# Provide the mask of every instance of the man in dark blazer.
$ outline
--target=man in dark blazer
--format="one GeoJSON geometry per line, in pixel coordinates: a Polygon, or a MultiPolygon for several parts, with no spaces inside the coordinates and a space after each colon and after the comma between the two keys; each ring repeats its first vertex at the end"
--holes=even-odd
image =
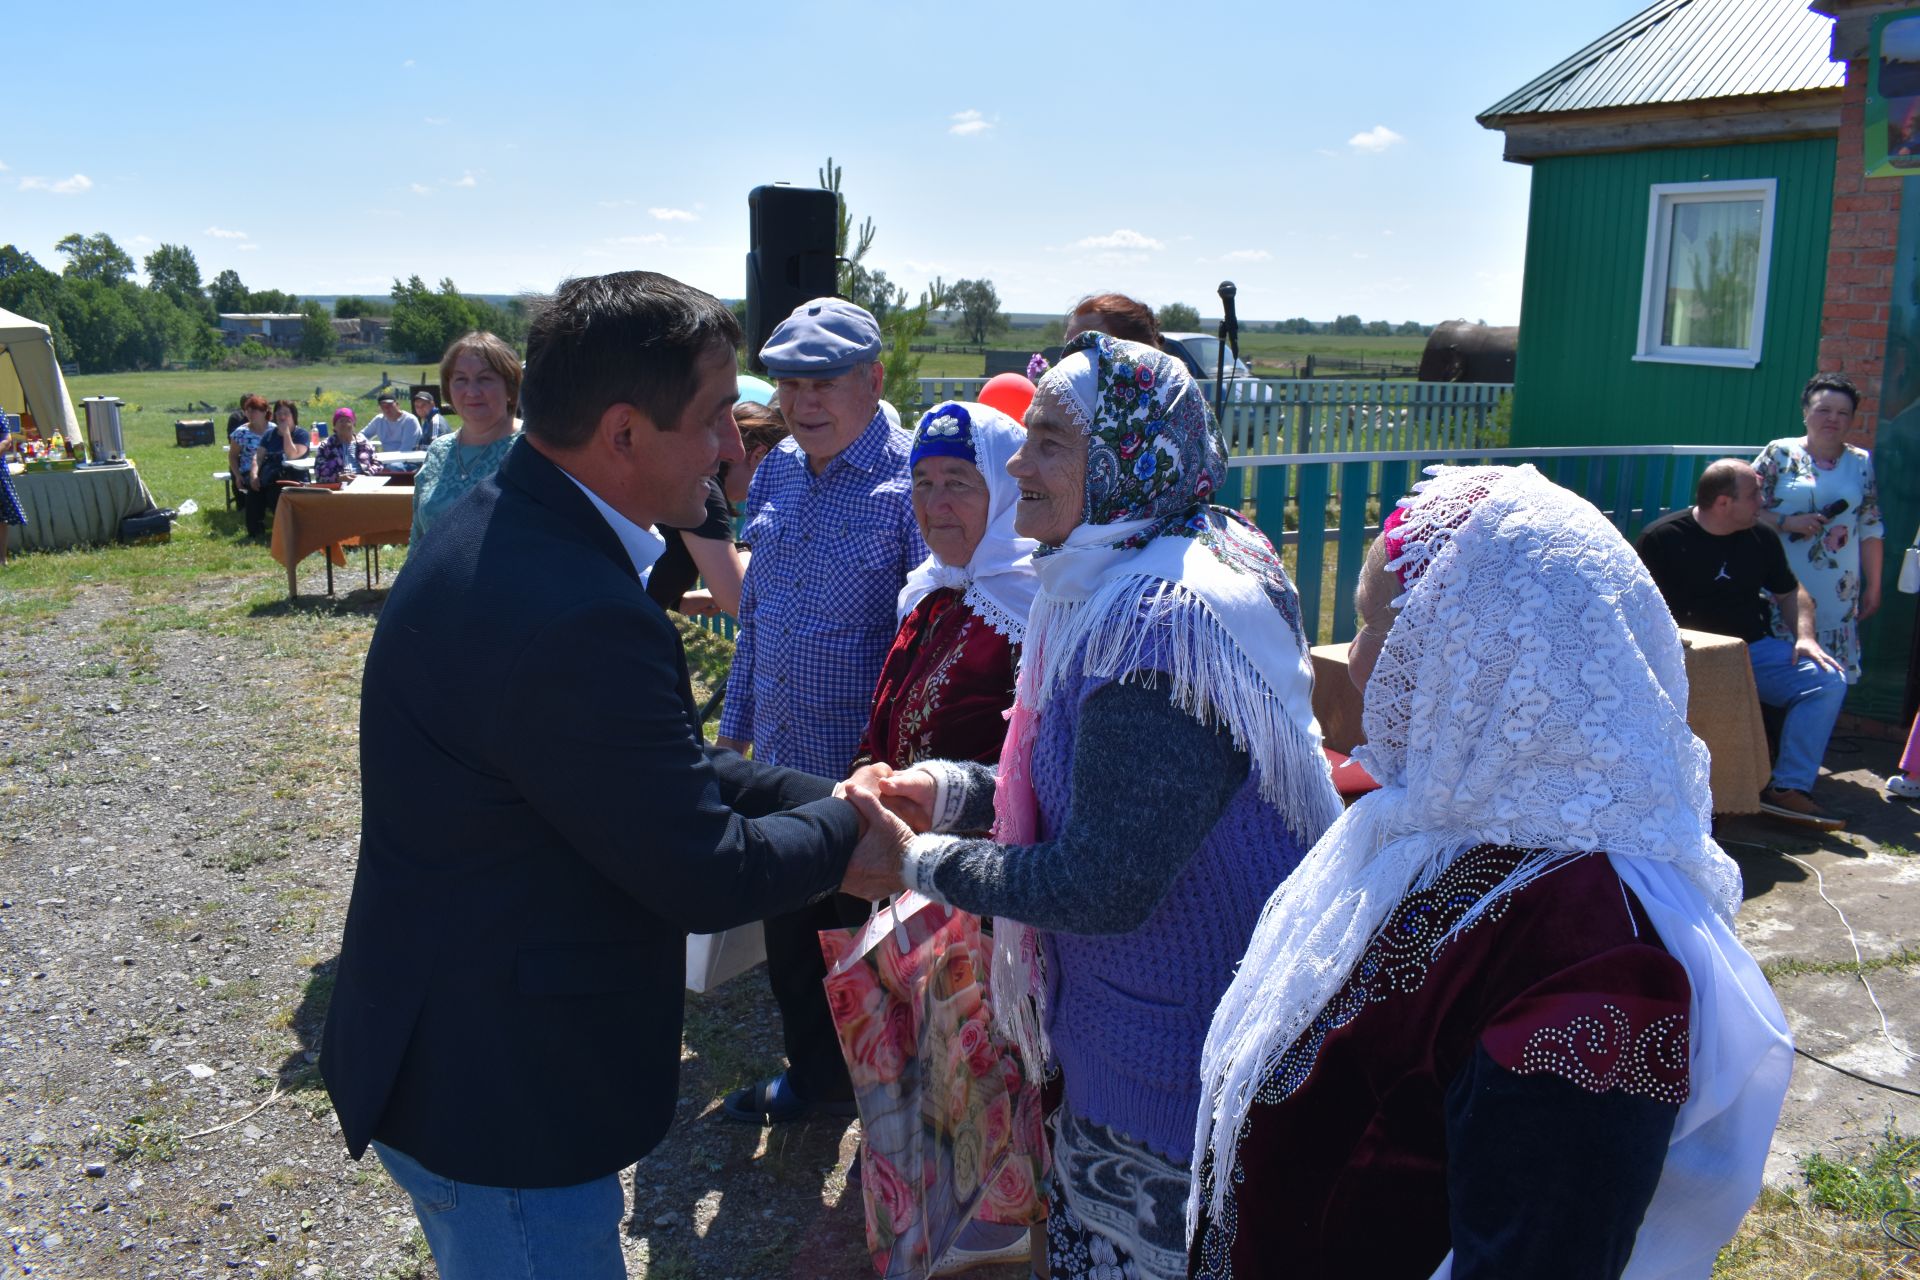
{"type": "Polygon", "coordinates": [[[685,939],[821,900],[841,882],[861,822],[827,779],[756,764],[703,744],[679,635],[642,585],[660,543],[650,525],[697,525],[716,468],[742,454],[732,416],[739,324],[718,300],[659,274],[630,272],[567,282],[532,324],[521,404],[526,427],[497,472],[449,510],[405,568],[383,609],[366,662],[362,709],[363,840],[320,1063],[353,1157],[372,1145],[413,1201],[443,1277],[622,1276],[619,1173],[660,1141],[674,1113],[681,1042],[685,939]]]}

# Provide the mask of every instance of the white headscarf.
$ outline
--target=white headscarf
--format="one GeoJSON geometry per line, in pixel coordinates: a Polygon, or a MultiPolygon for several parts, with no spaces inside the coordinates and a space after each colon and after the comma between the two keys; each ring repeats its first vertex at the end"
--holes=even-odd
{"type": "MultiPolygon", "coordinates": [[[[1383,786],[1348,809],[1268,903],[1235,980],[1218,1008],[1203,1052],[1204,1099],[1194,1148],[1213,1157],[1211,1213],[1221,1212],[1250,1103],[1281,1057],[1346,981],[1366,947],[1402,899],[1430,885],[1458,854],[1483,842],[1541,849],[1463,916],[1456,933],[1491,903],[1579,853],[1605,850],[1691,982],[1690,1100],[1679,1111],[1663,1171],[1625,1274],[1631,1277],[1704,1275],[1758,1192],[1766,1153],[1791,1071],[1791,1042],[1774,994],[1728,927],[1740,902],[1739,870],[1710,837],[1708,753],[1686,724],[1687,688],[1680,638],[1667,607],[1632,548],[1593,506],[1525,468],[1439,468],[1404,502],[1403,553],[1389,565],[1410,584],[1367,687],[1363,719],[1369,742],[1355,753],[1383,786]]],[[[1189,1205],[1190,1233],[1200,1210],[1197,1188],[1189,1205]]]]}
{"type": "Polygon", "coordinates": [[[933,554],[910,572],[896,602],[900,621],[930,592],[947,587],[963,591],[963,601],[995,630],[1017,645],[1024,640],[1028,616],[1039,586],[1032,561],[1038,542],[1017,535],[1013,529],[1019,489],[1006,470],[1006,463],[1025,440],[1025,428],[1005,414],[984,404],[948,401],[923,414],[919,432],[924,433],[956,407],[964,412],[970,425],[975,465],[985,479],[990,497],[986,531],[968,563],[960,566],[947,565],[933,554]]]}

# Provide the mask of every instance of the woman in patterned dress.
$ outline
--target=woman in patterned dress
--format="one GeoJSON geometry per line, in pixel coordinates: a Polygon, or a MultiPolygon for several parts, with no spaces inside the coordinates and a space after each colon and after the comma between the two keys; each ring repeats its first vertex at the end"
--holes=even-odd
{"type": "Polygon", "coordinates": [[[1742,898],[1739,870],[1710,837],[1707,751],[1686,726],[1687,687],[1680,638],[1663,599],[1631,547],[1593,506],[1525,468],[1440,468],[1391,514],[1363,572],[1350,674],[1365,693],[1363,764],[1383,786],[1348,809],[1268,904],[1206,1039],[1189,1231],[1191,1276],[1425,1280],[1428,1276],[1705,1277],[1756,1195],[1793,1059],[1778,1001],[1729,926],[1742,898]]]}
{"type": "MultiPolygon", "coordinates": [[[[1861,677],[1858,623],[1872,616],[1881,604],[1884,528],[1870,454],[1847,441],[1859,399],[1858,389],[1842,374],[1820,374],[1809,380],[1802,392],[1804,437],[1774,439],[1753,462],[1761,480],[1762,520],[1779,534],[1793,572],[1815,602],[1819,642],[1844,667],[1850,685],[1861,677]],[[1845,507],[1829,516],[1829,509],[1841,503],[1845,507]]],[[[1792,638],[1776,615],[1774,628],[1783,638],[1792,638]]]]}
{"type": "Polygon", "coordinates": [[[11,532],[6,526],[25,526],[26,518],[12,478],[9,455],[17,452],[18,442],[12,438],[5,411],[0,408],[0,566],[6,563],[11,532]]]}
{"type": "Polygon", "coordinates": [[[461,421],[457,431],[434,440],[416,477],[410,543],[416,549],[436,519],[451,504],[497,470],[519,433],[520,424],[515,415],[522,373],[520,358],[505,341],[488,332],[471,332],[453,341],[443,355],[440,367],[442,393],[461,421]]]}

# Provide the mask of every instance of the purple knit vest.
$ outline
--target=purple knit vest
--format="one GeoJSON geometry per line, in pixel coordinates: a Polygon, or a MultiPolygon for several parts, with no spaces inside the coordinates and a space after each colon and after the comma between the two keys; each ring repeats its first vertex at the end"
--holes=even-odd
{"type": "MultiPolygon", "coordinates": [[[[1189,1163],[1201,1094],[1200,1057],[1215,1006],[1225,992],[1268,897],[1304,855],[1277,809],[1260,797],[1257,766],[1145,924],[1125,935],[1091,936],[1049,931],[1041,935],[1046,967],[1049,1041],[1062,1069],[1067,1103],[1077,1117],[1112,1128],[1178,1163],[1189,1163]]],[[[1069,818],[1075,723],[1081,702],[1108,681],[1081,678],[1050,700],[1040,718],[1032,764],[1042,840],[1053,839],[1069,818]]],[[[1180,823],[1184,815],[1170,812],[1165,820],[1180,823]]]]}

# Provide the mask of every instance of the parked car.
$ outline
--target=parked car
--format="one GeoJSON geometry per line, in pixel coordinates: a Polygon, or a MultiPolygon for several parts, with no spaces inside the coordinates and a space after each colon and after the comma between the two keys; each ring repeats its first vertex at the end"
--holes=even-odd
{"type": "MultiPolygon", "coordinates": [[[[1163,332],[1160,337],[1163,349],[1184,362],[1193,378],[1212,380],[1220,368],[1219,363],[1221,344],[1215,336],[1197,333],[1173,333],[1163,332]]],[[[1249,367],[1236,356],[1231,356],[1224,365],[1224,376],[1228,379],[1253,377],[1249,367]]]]}

